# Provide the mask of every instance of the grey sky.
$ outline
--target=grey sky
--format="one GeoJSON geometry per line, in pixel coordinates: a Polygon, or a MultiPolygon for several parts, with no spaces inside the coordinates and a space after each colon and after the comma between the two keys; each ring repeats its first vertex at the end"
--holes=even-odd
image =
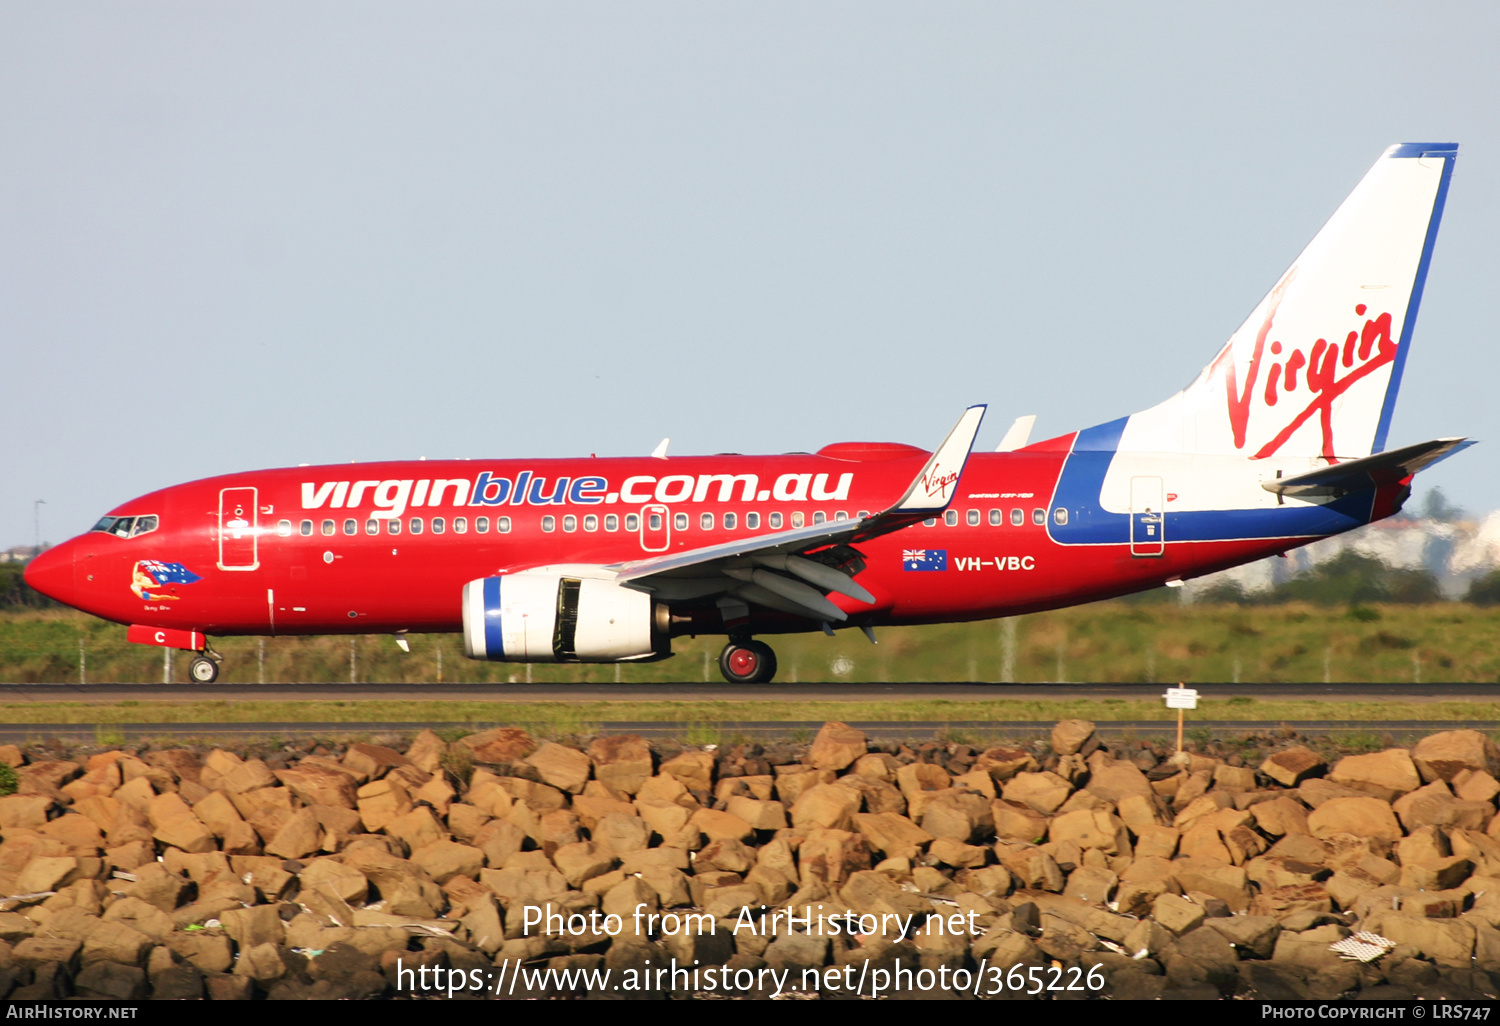
{"type": "MultiPolygon", "coordinates": [[[[931,446],[970,402],[991,404],[980,446],[992,448],[1014,415],[1038,413],[1038,439],[1149,407],[1195,375],[1390,142],[1459,141],[1459,161],[1390,440],[1395,445],[1453,433],[1500,441],[1491,330],[1500,218],[1499,8],[1492,4],[739,4],[41,3],[0,1],[0,319],[7,386],[0,408],[0,547],[32,540],[32,500],[44,498],[43,534],[54,542],[83,530],[112,505],[166,484],[262,466],[388,458],[645,454],[666,434],[674,453],[805,450],[843,439],[890,439],[931,446]]],[[[1495,441],[1423,475],[1476,511],[1500,507],[1495,441]]]]}

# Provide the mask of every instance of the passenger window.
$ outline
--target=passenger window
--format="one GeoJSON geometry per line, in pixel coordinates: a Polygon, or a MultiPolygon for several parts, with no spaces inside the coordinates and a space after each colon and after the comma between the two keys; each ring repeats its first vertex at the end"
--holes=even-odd
{"type": "Polygon", "coordinates": [[[640,522],[638,514],[631,513],[626,515],[625,522],[625,529],[629,532],[634,532],[638,531],[640,522]]]}
{"type": "Polygon", "coordinates": [[[1024,510],[1017,508],[1011,510],[1010,515],[1011,524],[1014,526],[1022,526],[1024,523],[1024,510]]]}
{"type": "Polygon", "coordinates": [[[848,514],[844,511],[841,510],[836,512],[835,517],[835,521],[843,521],[848,519],[848,514]]]}
{"type": "Polygon", "coordinates": [[[688,515],[684,513],[678,513],[674,515],[674,525],[676,530],[683,531],[688,528],[688,515]]]}
{"type": "Polygon", "coordinates": [[[454,533],[459,534],[467,534],[468,526],[467,518],[461,517],[455,517],[452,525],[454,533]]]}
{"type": "Polygon", "coordinates": [[[1003,523],[1003,514],[1001,510],[997,509],[990,509],[988,518],[990,526],[1001,526],[1003,523]]]}
{"type": "Polygon", "coordinates": [[[393,517],[387,521],[387,533],[390,535],[400,535],[402,528],[402,523],[400,519],[393,517]]]}
{"type": "Polygon", "coordinates": [[[371,536],[378,535],[380,528],[379,521],[375,519],[367,519],[365,526],[365,533],[371,536]]]}
{"type": "MultiPolygon", "coordinates": [[[[137,536],[154,531],[158,528],[158,517],[154,514],[135,518],[137,519],[131,536],[137,536]]],[[[290,534],[290,521],[282,521],[287,527],[286,537],[290,534]]]]}
{"type": "Polygon", "coordinates": [[[930,528],[936,526],[937,522],[937,518],[928,518],[923,521],[923,526],[930,528]]]}
{"type": "Polygon", "coordinates": [[[944,521],[946,526],[956,526],[958,523],[958,511],[949,508],[944,514],[944,521]]]}
{"type": "Polygon", "coordinates": [[[868,510],[859,510],[857,513],[857,518],[861,520],[866,519],[869,515],[868,510]]]}
{"type": "Polygon", "coordinates": [[[975,509],[971,509],[966,512],[966,522],[968,526],[973,527],[979,526],[981,521],[981,515],[979,510],[975,509]]]}
{"type": "Polygon", "coordinates": [[[760,516],[757,512],[746,513],[746,528],[752,530],[760,529],[760,516]]]}
{"type": "MultiPolygon", "coordinates": [[[[275,531],[279,537],[290,537],[292,533],[292,523],[288,520],[279,520],[275,531]]],[[[138,529],[137,533],[141,533],[138,529]]]]}
{"type": "Polygon", "coordinates": [[[616,532],[619,528],[619,520],[618,515],[610,514],[604,518],[604,529],[609,532],[616,532]]]}
{"type": "Polygon", "coordinates": [[[576,515],[569,514],[563,517],[563,531],[570,533],[576,532],[578,524],[576,515]]]}
{"type": "Polygon", "coordinates": [[[656,531],[662,529],[663,521],[661,514],[657,513],[651,513],[648,517],[648,525],[650,530],[656,531]]]}
{"type": "Polygon", "coordinates": [[[355,535],[357,531],[357,522],[353,519],[346,519],[343,524],[343,533],[347,536],[355,535]]]}
{"type": "Polygon", "coordinates": [[[1046,513],[1044,509],[1038,508],[1034,508],[1032,514],[1032,519],[1034,524],[1040,526],[1045,525],[1046,519],[1046,513]]]}
{"type": "Polygon", "coordinates": [[[1055,523],[1059,526],[1065,526],[1068,522],[1068,512],[1066,508],[1059,507],[1054,510],[1053,518],[1055,523]]]}
{"type": "Polygon", "coordinates": [[[420,535],[423,531],[423,519],[414,517],[409,519],[408,525],[411,535],[420,535]]]}
{"type": "Polygon", "coordinates": [[[335,522],[330,519],[325,519],[321,525],[321,533],[325,536],[332,536],[335,532],[335,522]]]}
{"type": "Polygon", "coordinates": [[[706,531],[711,531],[714,527],[714,514],[710,513],[702,513],[700,516],[700,529],[706,531]]]}
{"type": "Polygon", "coordinates": [[[774,530],[780,530],[783,524],[783,515],[779,512],[774,512],[769,515],[769,527],[774,530]]]}
{"type": "Polygon", "coordinates": [[[497,521],[497,533],[510,533],[512,526],[510,517],[500,517],[497,521]]]}
{"type": "Polygon", "coordinates": [[[299,533],[304,537],[313,535],[313,522],[309,520],[301,520],[299,527],[299,533]]]}
{"type": "Polygon", "coordinates": [[[596,532],[599,528],[599,519],[597,515],[586,515],[583,522],[584,530],[588,532],[596,532]]]}
{"type": "Polygon", "coordinates": [[[723,518],[724,526],[726,530],[732,530],[736,528],[737,524],[737,517],[735,513],[731,512],[726,512],[723,518]]]}
{"type": "Polygon", "coordinates": [[[542,518],[541,527],[544,532],[550,533],[556,530],[556,518],[551,515],[547,515],[542,518]]]}
{"type": "Polygon", "coordinates": [[[820,525],[826,522],[826,514],[822,511],[815,511],[813,515],[813,525],[820,525]]]}
{"type": "Polygon", "coordinates": [[[476,518],[475,523],[475,527],[476,533],[483,534],[488,533],[490,528],[490,522],[488,517],[481,516],[476,518]]]}
{"type": "Polygon", "coordinates": [[[446,528],[445,519],[441,517],[436,517],[432,519],[431,530],[433,534],[444,534],[446,528]]]}

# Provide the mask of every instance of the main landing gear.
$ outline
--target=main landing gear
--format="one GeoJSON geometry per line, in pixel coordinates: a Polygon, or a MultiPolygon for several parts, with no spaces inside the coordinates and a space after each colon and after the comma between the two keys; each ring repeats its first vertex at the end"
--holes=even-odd
{"type": "Polygon", "coordinates": [[[722,651],[718,661],[721,673],[728,682],[738,684],[770,683],[777,670],[777,661],[773,650],[765,643],[753,640],[736,641],[732,639],[722,651]]]}
{"type": "Polygon", "coordinates": [[[199,653],[191,662],[189,668],[189,675],[195,683],[206,684],[213,683],[217,678],[219,671],[219,665],[218,661],[203,653],[199,653]]]}

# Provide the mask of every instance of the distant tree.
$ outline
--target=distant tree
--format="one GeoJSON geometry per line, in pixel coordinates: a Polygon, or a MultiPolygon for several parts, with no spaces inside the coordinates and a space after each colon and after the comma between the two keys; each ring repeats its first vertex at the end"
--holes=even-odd
{"type": "Polygon", "coordinates": [[[1465,595],[1465,601],[1480,606],[1488,606],[1500,604],[1500,569],[1472,581],[1465,595]]]}
{"type": "Polygon", "coordinates": [[[1272,601],[1302,601],[1323,605],[1353,604],[1379,602],[1422,603],[1438,601],[1442,596],[1436,579],[1425,569],[1394,568],[1373,557],[1347,550],[1309,572],[1284,583],[1275,590],[1272,601]]]}
{"type": "Polygon", "coordinates": [[[24,564],[8,563],[0,565],[0,609],[49,608],[57,607],[58,603],[30,588],[24,581],[24,564]]]}
{"type": "Polygon", "coordinates": [[[1421,515],[1427,519],[1446,523],[1461,519],[1465,513],[1463,509],[1449,503],[1440,487],[1433,487],[1424,496],[1421,515]]]}

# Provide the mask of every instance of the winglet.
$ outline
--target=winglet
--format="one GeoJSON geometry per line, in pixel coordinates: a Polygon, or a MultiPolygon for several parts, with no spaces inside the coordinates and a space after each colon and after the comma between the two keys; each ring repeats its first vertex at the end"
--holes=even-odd
{"type": "Polygon", "coordinates": [[[900,501],[887,512],[891,513],[930,514],[944,510],[952,500],[986,408],[983,404],[969,407],[945,439],[934,452],[900,501]]]}
{"type": "Polygon", "coordinates": [[[651,457],[661,459],[666,459],[670,438],[665,436],[655,449],[650,453],[651,457]]]}

